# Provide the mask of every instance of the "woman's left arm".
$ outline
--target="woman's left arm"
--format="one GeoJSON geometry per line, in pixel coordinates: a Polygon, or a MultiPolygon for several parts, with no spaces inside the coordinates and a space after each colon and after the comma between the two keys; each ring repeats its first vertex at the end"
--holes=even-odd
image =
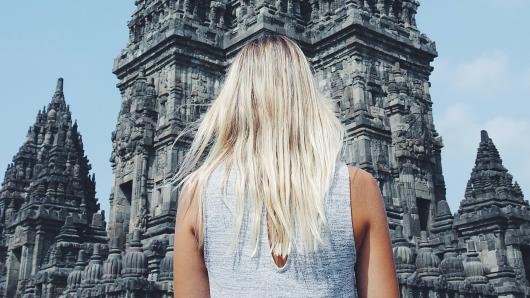
{"type": "Polygon", "coordinates": [[[195,190],[190,190],[190,187],[184,185],[178,199],[178,205],[175,226],[175,230],[173,260],[173,287],[174,297],[210,297],[208,276],[204,261],[202,250],[198,249],[195,236],[195,220],[197,213],[196,199],[192,199],[195,190]]]}
{"type": "Polygon", "coordinates": [[[354,199],[352,207],[353,218],[357,218],[366,223],[363,229],[363,233],[362,243],[359,248],[356,268],[358,287],[358,293],[361,298],[376,298],[380,297],[391,298],[399,298],[399,288],[397,279],[390,235],[384,202],[376,180],[369,172],[361,169],[360,168],[352,188],[354,199]]]}

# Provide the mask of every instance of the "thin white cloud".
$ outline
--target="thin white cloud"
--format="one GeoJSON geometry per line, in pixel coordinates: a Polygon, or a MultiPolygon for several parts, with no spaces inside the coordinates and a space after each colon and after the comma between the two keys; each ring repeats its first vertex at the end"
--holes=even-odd
{"type": "Polygon", "coordinates": [[[477,100],[490,102],[497,101],[499,96],[503,96],[523,91],[528,92],[530,89],[530,65],[521,65],[514,59],[504,50],[491,50],[478,55],[474,58],[467,61],[435,60],[433,64],[434,70],[431,77],[431,81],[435,84],[441,84],[446,88],[450,88],[454,93],[465,96],[466,100],[477,100]]]}
{"type": "MultiPolygon", "coordinates": [[[[455,156],[461,156],[463,150],[468,152],[472,149],[476,148],[478,143],[470,141],[473,139],[477,139],[481,127],[478,120],[475,115],[468,106],[462,103],[456,103],[448,106],[434,122],[437,128],[440,132],[444,140],[445,145],[445,150],[455,153],[455,156]],[[448,145],[449,144],[458,145],[454,147],[448,145]]],[[[467,155],[473,156],[473,154],[467,153],[467,155]]]]}
{"type": "Polygon", "coordinates": [[[503,87],[503,83],[509,75],[509,60],[508,56],[505,52],[498,50],[489,52],[483,54],[468,62],[462,63],[456,66],[454,80],[455,78],[455,86],[463,90],[471,90],[482,93],[487,92],[496,91],[503,87]]]}
{"type": "Polygon", "coordinates": [[[490,137],[495,138],[496,147],[500,150],[516,153],[519,155],[526,155],[530,158],[530,124],[528,119],[517,119],[501,116],[497,116],[492,119],[484,123],[485,130],[488,130],[490,137]]]}

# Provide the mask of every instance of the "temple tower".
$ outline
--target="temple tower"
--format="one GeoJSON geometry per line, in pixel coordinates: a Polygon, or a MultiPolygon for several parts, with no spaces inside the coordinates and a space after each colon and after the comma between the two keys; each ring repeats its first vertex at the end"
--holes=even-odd
{"type": "Polygon", "coordinates": [[[135,229],[139,229],[152,266],[149,274],[155,278],[159,271],[157,264],[164,256],[164,251],[149,248],[167,247],[167,237],[173,233],[175,211],[178,199],[170,190],[157,188],[176,171],[193,134],[182,140],[172,149],[174,138],[192,121],[197,120],[216,96],[227,67],[236,52],[249,40],[267,32],[281,33],[297,41],[314,66],[321,90],[335,102],[336,112],[347,126],[348,134],[342,159],[366,169],[376,177],[386,203],[392,234],[397,226],[403,226],[402,236],[416,243],[423,229],[429,235],[439,201],[445,200],[445,187],[440,160],[441,138],[434,128],[429,90],[430,62],[437,56],[434,43],[416,29],[415,18],[418,2],[411,0],[373,1],[330,1],[326,0],[304,1],[182,1],[138,0],[129,24],[130,36],[128,44],[115,61],[113,71],[118,76],[122,100],[117,126],[112,136],[113,148],[111,159],[114,174],[109,225],[109,237],[117,239],[122,250],[135,229]]]}
{"type": "MultiPolygon", "coordinates": [[[[419,2],[415,0],[235,0],[231,1],[167,0],[138,0],[129,24],[129,42],[113,63],[122,99],[116,128],[112,135],[113,148],[110,160],[113,168],[113,184],[110,199],[109,237],[118,249],[145,261],[147,270],[132,283],[144,292],[148,284],[170,298],[168,263],[173,248],[170,244],[179,192],[159,187],[176,172],[193,137],[193,131],[172,147],[176,136],[201,117],[217,94],[228,66],[238,50],[250,40],[268,32],[284,34],[298,42],[312,64],[321,90],[333,101],[337,115],[348,129],[341,159],[369,171],[377,180],[384,200],[399,267],[400,282],[404,297],[418,297],[418,293],[464,294],[479,291],[483,297],[494,297],[496,289],[480,274],[488,267],[481,264],[476,246],[458,239],[465,228],[453,229],[460,219],[453,216],[447,203],[441,160],[442,139],[434,127],[429,77],[433,68],[429,65],[437,55],[435,43],[417,29],[415,18],[419,2]],[[469,256],[469,262],[461,261],[469,256]]],[[[510,273],[502,273],[497,280],[512,278],[510,273]]],[[[128,275],[117,279],[128,283],[133,279],[128,275]]]]}
{"type": "Polygon", "coordinates": [[[57,88],[50,103],[38,112],[35,123],[29,127],[26,140],[7,168],[0,192],[0,254],[1,260],[0,283],[5,297],[14,297],[23,294],[54,297],[61,293],[66,284],[66,273],[74,267],[76,257],[80,248],[91,243],[101,243],[106,245],[105,223],[103,213],[99,213],[99,204],[95,196],[95,176],[89,173],[91,166],[83,150],[83,142],[76,122],[72,122],[70,110],[64,99],[62,77],[57,81],[57,88]]]}

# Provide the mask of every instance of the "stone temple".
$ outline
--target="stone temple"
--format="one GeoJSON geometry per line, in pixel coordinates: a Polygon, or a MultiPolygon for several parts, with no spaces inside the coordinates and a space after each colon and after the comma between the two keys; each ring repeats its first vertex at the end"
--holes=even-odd
{"type": "Polygon", "coordinates": [[[108,226],[94,196],[95,178],[89,175],[90,166],[83,152],[81,137],[64,101],[61,81],[47,110],[39,111],[35,125],[30,128],[26,142],[8,166],[0,192],[0,292],[2,297],[172,297],[172,238],[179,194],[161,186],[176,171],[192,139],[192,133],[172,147],[177,135],[200,118],[218,92],[231,59],[246,42],[268,32],[283,34],[297,41],[313,64],[321,90],[335,103],[336,112],[349,130],[341,159],[369,171],[378,181],[386,206],[402,297],[524,297],[530,295],[530,207],[519,186],[503,165],[498,151],[486,131],[482,131],[475,164],[457,212],[453,214],[447,203],[441,160],[442,139],[434,127],[429,78],[433,69],[430,65],[437,55],[435,43],[417,29],[415,18],[419,2],[412,0],[135,0],[136,8],[129,23],[129,42],[114,62],[113,71],[119,79],[118,87],[121,92],[121,109],[112,135],[113,147],[110,157],[113,173],[108,226]]]}

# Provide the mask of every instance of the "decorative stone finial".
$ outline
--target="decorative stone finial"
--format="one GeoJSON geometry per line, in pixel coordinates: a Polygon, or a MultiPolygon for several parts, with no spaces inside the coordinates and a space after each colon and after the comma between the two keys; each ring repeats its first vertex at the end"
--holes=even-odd
{"type": "Polygon", "coordinates": [[[63,83],[63,78],[58,78],[55,92],[53,96],[52,103],[64,103],[63,83]]]}
{"type": "Polygon", "coordinates": [[[140,230],[136,229],[132,233],[132,238],[129,244],[129,248],[123,259],[122,264],[122,277],[145,278],[147,273],[147,259],[143,251],[141,241],[140,243],[141,237],[140,230]]]}
{"type": "Polygon", "coordinates": [[[85,269],[83,273],[83,279],[82,284],[86,286],[94,285],[101,281],[102,273],[102,262],[101,257],[99,253],[99,245],[94,243],[93,252],[88,265],[85,269]]]}
{"type": "Polygon", "coordinates": [[[170,235],[168,239],[168,244],[164,258],[161,260],[160,265],[160,275],[159,277],[161,281],[172,281],[173,277],[173,249],[174,235],[170,235]]]}
{"type": "Polygon", "coordinates": [[[463,263],[465,276],[465,280],[473,284],[484,284],[488,281],[485,275],[484,268],[476,250],[476,244],[474,240],[469,240],[467,243],[467,249],[468,249],[466,261],[463,263]]]}
{"type": "Polygon", "coordinates": [[[71,292],[75,292],[75,290],[81,286],[83,275],[83,269],[86,263],[84,257],[84,250],[79,250],[76,265],[73,271],[68,275],[67,282],[67,291],[71,292]]]}
{"type": "Polygon", "coordinates": [[[61,77],[59,78],[58,78],[56,87],[56,91],[54,92],[59,93],[63,93],[63,78],[61,77]]]}
{"type": "Polygon", "coordinates": [[[121,252],[119,248],[119,238],[113,237],[110,242],[110,247],[109,254],[107,259],[103,265],[103,272],[102,279],[104,283],[113,283],[116,278],[120,275],[122,268],[121,252]]]}
{"type": "Polygon", "coordinates": [[[400,275],[408,275],[413,273],[415,269],[413,253],[410,247],[411,245],[405,238],[402,230],[402,226],[396,226],[393,243],[393,254],[397,272],[400,275]]]}

